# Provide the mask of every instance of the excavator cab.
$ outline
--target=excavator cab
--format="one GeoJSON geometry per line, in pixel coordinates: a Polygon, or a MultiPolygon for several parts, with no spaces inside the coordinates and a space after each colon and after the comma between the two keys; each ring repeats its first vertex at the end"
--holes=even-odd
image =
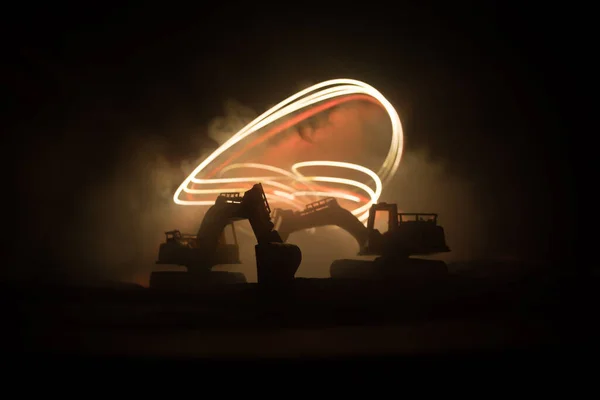
{"type": "Polygon", "coordinates": [[[358,255],[380,255],[396,257],[407,257],[413,255],[430,255],[450,251],[446,243],[444,229],[437,224],[437,213],[397,213],[397,204],[383,203],[371,205],[367,227],[368,239],[358,255]],[[375,227],[377,215],[382,212],[387,213],[387,229],[383,233],[375,227]]]}
{"type": "Polygon", "coordinates": [[[174,230],[165,232],[166,238],[165,242],[160,244],[159,249],[157,264],[176,265],[189,267],[193,265],[201,264],[209,268],[215,265],[226,264],[241,264],[239,253],[239,248],[234,223],[232,222],[228,223],[219,236],[217,245],[214,256],[210,258],[205,257],[202,251],[201,243],[199,244],[197,239],[197,235],[183,234],[178,230],[174,230]],[[231,239],[227,240],[226,230],[231,230],[231,239]]]}
{"type": "Polygon", "coordinates": [[[166,237],[165,242],[160,244],[157,264],[163,264],[182,265],[181,262],[185,258],[181,255],[189,253],[189,247],[188,242],[183,240],[183,236],[179,230],[174,230],[165,232],[166,237]]]}
{"type": "Polygon", "coordinates": [[[398,213],[396,204],[382,202],[371,206],[367,223],[367,238],[360,250],[359,255],[381,255],[386,247],[386,243],[389,243],[389,237],[398,229],[396,217],[398,213]],[[380,218],[383,214],[387,215],[387,219],[385,229],[377,229],[376,226],[382,228],[378,222],[382,220],[380,218]]]}
{"type": "Polygon", "coordinates": [[[444,229],[437,224],[438,215],[433,213],[399,213],[397,216],[397,230],[394,235],[393,242],[401,242],[407,252],[411,255],[429,255],[451,251],[446,243],[444,229]]]}
{"type": "Polygon", "coordinates": [[[165,232],[166,238],[166,242],[178,242],[181,238],[181,232],[178,230],[175,230],[171,231],[165,232]]]}
{"type": "Polygon", "coordinates": [[[231,223],[227,225],[220,235],[214,260],[216,265],[223,264],[241,264],[238,241],[234,223],[232,220],[231,223]],[[231,238],[228,239],[227,231],[231,232],[231,238]]]}

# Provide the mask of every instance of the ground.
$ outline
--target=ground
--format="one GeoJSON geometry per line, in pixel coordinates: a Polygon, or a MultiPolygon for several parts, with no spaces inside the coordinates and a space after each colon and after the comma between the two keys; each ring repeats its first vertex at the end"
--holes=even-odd
{"type": "Polygon", "coordinates": [[[595,346],[592,339],[600,330],[588,321],[599,303],[598,278],[583,278],[551,269],[541,268],[527,274],[506,276],[502,279],[459,273],[439,282],[378,282],[338,281],[327,279],[297,279],[293,286],[277,292],[264,289],[253,283],[220,286],[192,292],[155,291],[135,285],[72,287],[62,286],[8,287],[3,290],[9,315],[17,319],[19,345],[6,349],[34,355],[90,355],[185,357],[272,357],[440,354],[478,350],[521,349],[563,349],[567,346],[595,346]]]}

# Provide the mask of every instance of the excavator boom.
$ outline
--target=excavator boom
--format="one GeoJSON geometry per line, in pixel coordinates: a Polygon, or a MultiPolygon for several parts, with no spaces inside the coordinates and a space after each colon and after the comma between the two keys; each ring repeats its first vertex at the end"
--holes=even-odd
{"type": "Polygon", "coordinates": [[[274,230],[274,225],[271,219],[271,210],[265,193],[261,184],[256,184],[253,188],[247,191],[242,198],[242,213],[245,218],[249,220],[251,226],[258,243],[260,244],[269,243],[282,243],[284,242],[276,230],[274,230]]]}
{"type": "Polygon", "coordinates": [[[280,209],[276,209],[274,213],[274,218],[278,232],[283,240],[287,240],[290,234],[297,231],[324,226],[334,225],[343,229],[352,235],[355,239],[361,248],[367,240],[368,234],[367,228],[349,211],[341,207],[335,198],[327,198],[319,201],[307,204],[304,210],[300,211],[296,211],[280,209]]]}

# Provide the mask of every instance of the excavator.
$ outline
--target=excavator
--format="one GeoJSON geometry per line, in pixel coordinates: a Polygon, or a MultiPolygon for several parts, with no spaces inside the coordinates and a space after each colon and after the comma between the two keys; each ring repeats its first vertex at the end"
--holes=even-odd
{"type": "Polygon", "coordinates": [[[335,198],[331,197],[305,205],[305,210],[299,211],[274,209],[274,220],[278,231],[283,240],[287,240],[292,232],[323,226],[335,225],[350,233],[357,241],[359,248],[358,256],[375,256],[375,260],[348,259],[334,260],[330,267],[331,278],[385,279],[394,277],[403,278],[442,277],[448,274],[447,266],[443,261],[418,258],[412,256],[427,256],[451,251],[446,243],[444,230],[437,222],[438,215],[433,213],[398,213],[397,204],[383,202],[371,205],[366,227],[354,214],[339,205],[335,198]],[[387,213],[387,230],[383,233],[374,227],[377,213],[387,213]]]}
{"type": "Polygon", "coordinates": [[[302,257],[300,248],[296,245],[285,242],[274,228],[271,218],[271,210],[261,183],[257,183],[242,195],[238,193],[221,193],[211,207],[207,210],[196,235],[184,235],[178,229],[166,232],[166,241],[160,244],[157,263],[184,266],[188,272],[155,271],[151,275],[150,288],[179,286],[184,283],[191,284],[232,283],[245,282],[245,275],[212,270],[214,266],[224,264],[240,264],[239,251],[234,221],[248,220],[256,238],[255,253],[257,265],[257,278],[259,284],[276,285],[284,285],[294,280],[297,271],[301,263],[302,257]],[[232,228],[234,243],[225,243],[225,228],[232,228]]]}

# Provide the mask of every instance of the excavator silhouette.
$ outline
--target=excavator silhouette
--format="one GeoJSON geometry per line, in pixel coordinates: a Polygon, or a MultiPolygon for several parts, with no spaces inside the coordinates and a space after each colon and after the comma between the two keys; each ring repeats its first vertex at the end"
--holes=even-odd
{"type": "Polygon", "coordinates": [[[299,247],[284,241],[274,227],[271,217],[271,210],[261,183],[257,183],[242,195],[238,193],[223,193],[218,196],[214,205],[207,210],[196,235],[185,235],[177,230],[166,232],[166,241],[160,245],[157,264],[166,264],[184,266],[188,272],[155,271],[151,274],[150,287],[175,287],[184,284],[195,285],[200,284],[245,282],[245,275],[211,270],[214,266],[222,264],[240,264],[239,250],[234,222],[245,219],[249,221],[257,241],[255,252],[257,264],[257,277],[259,283],[281,285],[293,280],[302,260],[302,255],[299,247]],[[233,230],[234,243],[228,244],[225,240],[225,230],[228,226],[233,230]]]}
{"type": "Polygon", "coordinates": [[[277,229],[283,240],[288,240],[290,233],[311,228],[332,225],[338,226],[351,234],[356,240],[359,246],[358,256],[376,256],[375,260],[346,259],[336,260],[331,264],[330,272],[331,278],[347,278],[376,279],[394,277],[439,277],[447,275],[447,266],[443,261],[414,258],[412,256],[427,256],[451,251],[446,243],[444,229],[437,224],[437,214],[427,213],[398,213],[397,205],[392,203],[378,203],[371,206],[366,227],[349,211],[341,207],[335,198],[328,198],[306,205],[304,210],[298,211],[274,209],[274,218],[277,229]],[[375,219],[378,212],[388,212],[387,232],[382,233],[375,228],[375,219]]]}
{"type": "Polygon", "coordinates": [[[275,209],[273,213],[275,224],[271,221],[271,210],[260,182],[242,195],[238,193],[221,193],[215,203],[207,212],[196,235],[185,235],[177,230],[166,232],[166,242],[160,245],[157,264],[167,264],[185,266],[188,273],[159,271],[151,273],[150,287],[169,287],[181,285],[182,280],[188,284],[237,283],[246,281],[243,274],[211,270],[216,265],[241,263],[234,222],[248,218],[257,241],[255,248],[258,283],[285,283],[293,280],[302,260],[301,252],[298,246],[286,242],[292,232],[317,227],[335,225],[349,232],[356,240],[359,246],[358,256],[375,256],[375,260],[345,259],[333,261],[330,268],[331,278],[342,278],[377,279],[393,277],[439,277],[447,275],[447,266],[443,261],[413,258],[413,256],[431,255],[451,251],[446,243],[444,229],[437,224],[437,214],[425,213],[398,213],[397,204],[387,203],[373,204],[370,209],[367,227],[349,211],[341,207],[335,198],[328,198],[308,204],[303,211],[275,209]],[[375,219],[378,212],[388,212],[387,232],[382,233],[375,228],[375,219]],[[232,230],[234,243],[226,243],[225,230],[228,226],[232,230]]]}

